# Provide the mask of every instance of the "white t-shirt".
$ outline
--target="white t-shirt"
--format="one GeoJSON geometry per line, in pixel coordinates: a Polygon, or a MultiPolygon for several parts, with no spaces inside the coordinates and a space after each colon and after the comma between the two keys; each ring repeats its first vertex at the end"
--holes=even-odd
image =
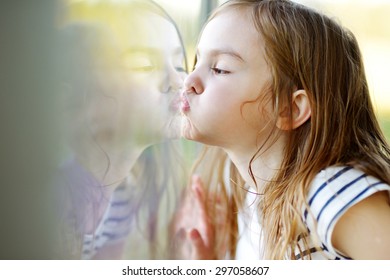
{"type": "Polygon", "coordinates": [[[247,193],[243,209],[241,209],[238,215],[238,223],[239,237],[237,246],[236,251],[236,259],[242,260],[246,260],[263,259],[261,251],[260,240],[262,235],[256,205],[257,207],[260,197],[256,193],[251,191],[247,193]]]}
{"type": "MultiPolygon", "coordinates": [[[[354,205],[373,194],[379,191],[388,191],[390,196],[390,186],[380,181],[380,180],[352,167],[345,166],[337,167],[329,167],[320,172],[313,181],[308,194],[308,201],[312,214],[303,210],[303,218],[310,232],[310,237],[311,241],[319,239],[321,250],[317,251],[313,245],[302,257],[299,253],[295,256],[299,259],[304,258],[310,250],[312,259],[350,259],[338,252],[333,246],[331,242],[332,233],[335,225],[342,215],[354,205]]],[[[260,242],[261,236],[261,229],[259,224],[256,209],[257,203],[253,203],[256,195],[248,193],[244,210],[239,215],[239,234],[240,238],[237,248],[236,259],[262,258],[260,242]]]]}

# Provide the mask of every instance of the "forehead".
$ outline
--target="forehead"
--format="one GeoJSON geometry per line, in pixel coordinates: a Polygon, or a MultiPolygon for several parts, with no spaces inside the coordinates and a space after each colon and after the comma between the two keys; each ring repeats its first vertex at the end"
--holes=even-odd
{"type": "Polygon", "coordinates": [[[124,39],[126,37],[125,43],[126,43],[133,47],[140,47],[144,46],[148,48],[163,49],[174,49],[181,48],[181,43],[176,29],[172,22],[171,22],[166,18],[160,15],[153,13],[149,12],[145,12],[134,16],[128,23],[125,33],[124,39]]]}
{"type": "Polygon", "coordinates": [[[219,13],[207,23],[202,33],[198,46],[199,51],[218,48],[228,48],[240,53],[241,56],[249,58],[255,54],[253,53],[258,53],[260,48],[262,48],[262,41],[260,40],[260,36],[253,24],[250,13],[246,10],[240,9],[229,9],[219,13]]]}
{"type": "Polygon", "coordinates": [[[79,22],[87,24],[99,31],[102,38],[101,44],[115,46],[116,49],[140,48],[169,49],[181,47],[180,39],[174,24],[165,15],[141,5],[118,7],[114,5],[105,6],[103,4],[94,6],[94,5],[78,7],[77,5],[70,10],[70,14],[67,19],[69,23],[75,22],[79,22]]]}

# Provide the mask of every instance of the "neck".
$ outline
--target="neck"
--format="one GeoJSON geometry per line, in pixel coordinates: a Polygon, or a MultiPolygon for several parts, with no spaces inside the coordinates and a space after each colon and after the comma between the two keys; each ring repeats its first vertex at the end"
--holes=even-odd
{"type": "Polygon", "coordinates": [[[84,233],[94,233],[107,208],[112,194],[117,187],[128,177],[133,166],[146,146],[140,146],[134,145],[129,149],[123,150],[110,148],[102,145],[102,147],[89,143],[89,145],[78,145],[75,151],[75,158],[79,164],[93,176],[95,184],[91,185],[89,181],[83,181],[85,177],[74,176],[73,180],[81,180],[73,184],[78,188],[72,193],[77,199],[86,198],[76,211],[81,211],[82,218],[86,219],[82,229],[84,233]]]}
{"type": "Polygon", "coordinates": [[[122,151],[115,149],[102,147],[90,146],[88,147],[84,147],[83,152],[76,155],[77,159],[82,166],[89,171],[102,186],[106,186],[110,189],[113,190],[122,183],[125,178],[129,175],[130,171],[141,154],[146,147],[135,146],[126,151],[122,151]]]}
{"type": "Polygon", "coordinates": [[[283,143],[282,137],[264,151],[260,151],[260,154],[256,158],[252,159],[258,150],[257,146],[243,148],[241,147],[233,148],[225,150],[247,184],[252,188],[258,192],[262,192],[265,185],[271,180],[272,180],[276,173],[280,168],[282,160],[283,143]],[[250,166],[254,177],[253,179],[249,172],[249,168],[250,166]]]}

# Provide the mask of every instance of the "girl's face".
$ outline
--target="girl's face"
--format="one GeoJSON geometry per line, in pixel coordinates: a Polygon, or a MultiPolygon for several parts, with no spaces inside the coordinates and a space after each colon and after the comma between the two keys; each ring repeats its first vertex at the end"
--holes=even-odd
{"type": "Polygon", "coordinates": [[[103,67],[99,67],[97,79],[100,91],[88,98],[88,115],[94,129],[93,133],[101,144],[113,145],[121,150],[126,147],[131,148],[135,141],[139,144],[146,146],[160,141],[172,134],[169,127],[177,115],[177,101],[186,73],[184,67],[185,58],[182,46],[176,30],[172,23],[157,14],[149,13],[143,13],[133,18],[131,24],[120,24],[118,29],[109,29],[110,35],[104,38],[101,57],[103,67]]]}
{"type": "Polygon", "coordinates": [[[194,70],[186,79],[184,83],[184,92],[181,99],[181,109],[184,116],[182,127],[182,133],[185,138],[228,149],[239,147],[258,145],[259,135],[270,133],[270,126],[264,118],[264,113],[271,111],[270,102],[265,102],[266,98],[259,98],[266,90],[271,79],[271,75],[264,57],[264,50],[263,43],[258,33],[250,20],[250,15],[242,11],[234,10],[223,12],[210,21],[206,26],[199,41],[197,52],[197,62],[194,70]]]}

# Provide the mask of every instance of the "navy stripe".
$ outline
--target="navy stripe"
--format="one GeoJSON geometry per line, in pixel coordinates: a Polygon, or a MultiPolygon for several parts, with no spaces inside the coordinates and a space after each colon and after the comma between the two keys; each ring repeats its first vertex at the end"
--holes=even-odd
{"type": "Polygon", "coordinates": [[[128,235],[129,231],[125,231],[124,233],[118,234],[114,234],[106,232],[103,232],[102,235],[103,236],[107,237],[108,239],[113,240],[120,239],[128,235]]]}
{"type": "MultiPolygon", "coordinates": [[[[344,255],[339,252],[337,253],[342,257],[347,260],[351,260],[353,259],[344,255]]],[[[340,259],[341,259],[341,258],[340,257],[340,259]]]]}
{"type": "Polygon", "coordinates": [[[363,178],[367,176],[366,174],[363,174],[350,182],[340,189],[331,197],[328,200],[321,209],[316,219],[318,222],[323,212],[332,201],[340,194],[349,188],[349,187],[363,178]]]}
{"type": "Polygon", "coordinates": [[[106,219],[105,218],[104,224],[113,223],[111,222],[120,223],[126,221],[127,221],[133,217],[134,215],[134,211],[131,211],[124,216],[111,216],[106,219]]]}
{"type": "Polygon", "coordinates": [[[120,217],[111,217],[104,221],[105,226],[106,224],[115,223],[120,223],[124,222],[128,220],[133,216],[131,214],[130,216],[120,217]]]}
{"type": "MultiPolygon", "coordinates": [[[[337,212],[332,219],[328,225],[326,232],[325,238],[325,242],[328,238],[329,230],[331,226],[334,222],[337,217],[347,208],[349,208],[351,204],[352,204],[362,196],[368,191],[374,187],[378,185],[383,184],[383,182],[378,182],[368,186],[358,194],[348,203],[337,212]]],[[[346,258],[348,258],[347,256],[346,258]]]]}
{"type": "Polygon", "coordinates": [[[111,206],[113,207],[117,207],[129,205],[130,201],[128,200],[124,200],[126,201],[115,201],[111,202],[111,206]]]}
{"type": "MultiPolygon", "coordinates": [[[[351,166],[347,166],[336,173],[336,174],[321,185],[314,194],[309,201],[309,205],[310,207],[313,201],[319,193],[320,192],[325,188],[325,186],[339,177],[344,173],[353,168],[351,166]]],[[[305,220],[307,219],[308,211],[306,208],[304,214],[304,218],[305,220]]]]}

